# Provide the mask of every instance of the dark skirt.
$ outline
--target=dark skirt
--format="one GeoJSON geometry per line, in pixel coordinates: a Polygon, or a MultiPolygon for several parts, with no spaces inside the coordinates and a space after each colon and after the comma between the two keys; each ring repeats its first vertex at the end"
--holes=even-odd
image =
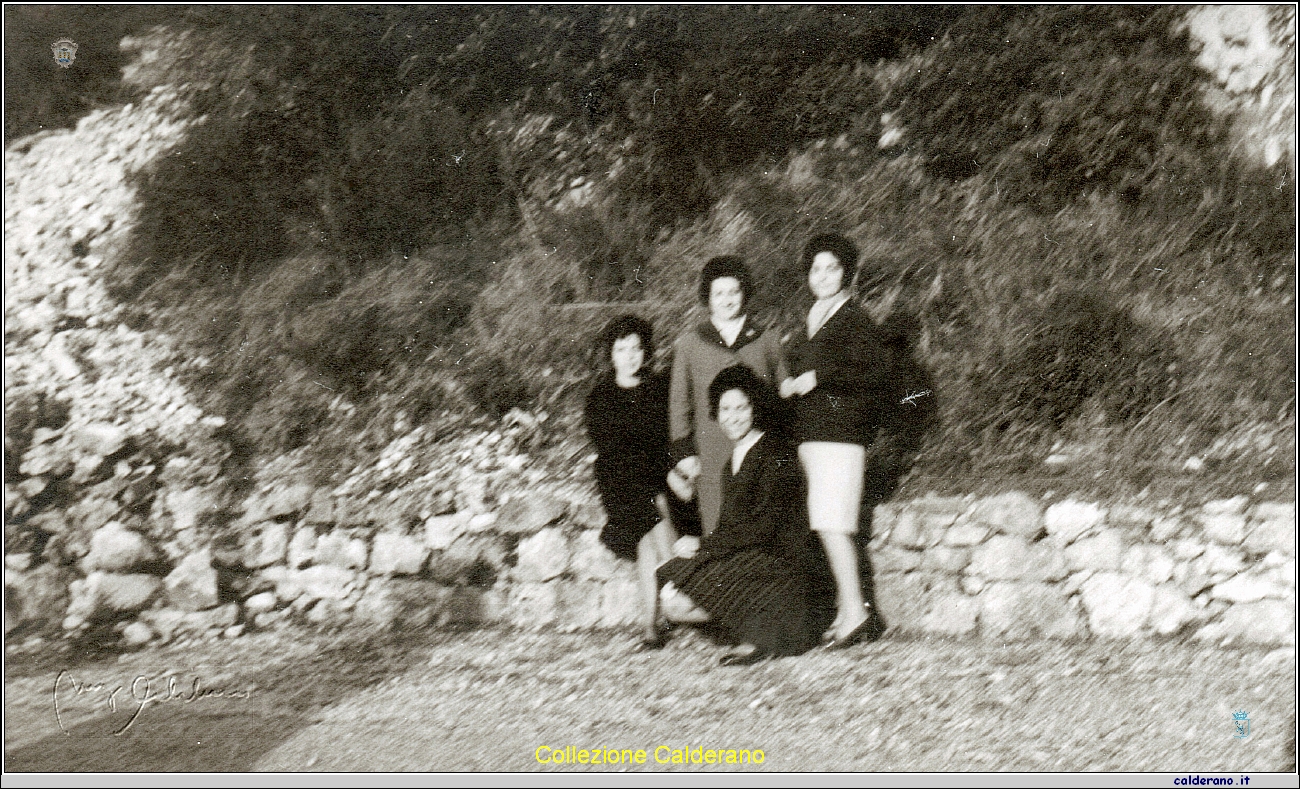
{"type": "Polygon", "coordinates": [[[717,559],[672,559],[658,569],[659,584],[671,582],[709,615],[715,630],[721,630],[732,643],[749,643],[761,650],[778,655],[800,654],[815,646],[834,615],[833,607],[814,605],[804,582],[802,569],[760,550],[748,550],[717,559]]]}

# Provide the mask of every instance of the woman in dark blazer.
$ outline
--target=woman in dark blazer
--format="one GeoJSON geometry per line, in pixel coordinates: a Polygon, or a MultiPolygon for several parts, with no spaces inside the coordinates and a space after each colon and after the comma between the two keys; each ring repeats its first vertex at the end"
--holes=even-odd
{"type": "Polygon", "coordinates": [[[797,332],[786,352],[792,376],[781,382],[780,395],[793,401],[799,458],[807,479],[807,505],[810,526],[824,546],[836,584],[837,615],[832,626],[831,648],[844,648],[878,634],[880,619],[863,601],[859,560],[855,542],[863,491],[866,450],[872,443],[886,404],[891,357],[878,326],[853,304],[851,285],[860,253],[852,242],[837,233],[815,236],[804,249],[803,264],[814,299],[804,332],[797,332]]]}
{"type": "Polygon", "coordinates": [[[806,526],[802,478],[793,445],[774,427],[776,399],[770,387],[749,367],[739,365],[723,369],[707,388],[711,414],[735,446],[721,473],[722,504],[717,529],[700,539],[683,536],[673,548],[678,557],[659,568],[664,614],[679,621],[710,622],[740,649],[722,658],[724,666],[749,664],[770,656],[797,654],[816,645],[833,615],[833,583],[823,555],[806,526]]]}

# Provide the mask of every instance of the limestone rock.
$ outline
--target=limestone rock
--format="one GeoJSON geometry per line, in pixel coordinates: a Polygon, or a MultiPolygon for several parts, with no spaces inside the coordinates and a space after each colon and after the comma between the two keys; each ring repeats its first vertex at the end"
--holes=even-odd
{"type": "Polygon", "coordinates": [[[513,624],[524,629],[537,629],[553,624],[557,618],[558,585],[550,583],[524,582],[513,585],[510,590],[508,606],[508,613],[513,624]]]}
{"type": "Polygon", "coordinates": [[[256,569],[281,563],[285,560],[288,543],[288,524],[269,521],[256,524],[250,529],[251,537],[245,545],[243,563],[245,567],[256,569]]]}
{"type": "Polygon", "coordinates": [[[562,532],[557,528],[546,528],[520,542],[518,548],[518,563],[514,572],[515,577],[525,581],[546,581],[563,573],[567,568],[569,560],[569,552],[567,542],[562,532]]]}
{"type": "Polygon", "coordinates": [[[1174,635],[1190,623],[1197,621],[1200,617],[1200,611],[1177,586],[1168,583],[1155,586],[1149,618],[1150,627],[1158,634],[1165,636],[1174,635]]]}
{"type": "Polygon", "coordinates": [[[211,566],[211,554],[209,550],[205,550],[188,555],[165,579],[168,600],[173,608],[188,611],[200,611],[218,605],[218,579],[216,570],[211,566]]]}
{"type": "Polygon", "coordinates": [[[1249,643],[1266,644],[1295,644],[1296,625],[1294,604],[1278,600],[1263,600],[1255,602],[1234,604],[1219,619],[1198,631],[1198,637],[1212,639],[1216,641],[1228,638],[1249,643]]]}
{"type": "Polygon", "coordinates": [[[180,530],[194,528],[204,517],[214,514],[220,509],[220,503],[217,496],[212,491],[201,488],[189,488],[168,491],[164,498],[167,510],[173,515],[173,529],[180,530]]]}
{"type": "Polygon", "coordinates": [[[1133,533],[1142,532],[1157,519],[1157,514],[1148,509],[1142,507],[1123,505],[1111,506],[1107,513],[1107,522],[1117,527],[1133,533]]]}
{"type": "Polygon", "coordinates": [[[1246,519],[1244,515],[1232,513],[1201,513],[1196,518],[1209,538],[1215,542],[1224,545],[1236,546],[1241,544],[1245,537],[1246,531],[1246,519]]]}
{"type": "Polygon", "coordinates": [[[97,529],[91,537],[90,551],[85,560],[86,570],[120,571],[134,568],[156,558],[156,553],[145,537],[136,532],[129,530],[120,523],[112,521],[97,529]]]}
{"type": "Polygon", "coordinates": [[[414,575],[420,572],[429,553],[429,549],[423,540],[417,537],[385,533],[379,533],[373,540],[370,564],[370,573],[380,575],[414,575]]]}
{"type": "Polygon", "coordinates": [[[1151,524],[1151,534],[1154,541],[1164,543],[1176,538],[1184,532],[1185,524],[1176,516],[1163,515],[1155,517],[1151,524]]]}
{"type": "Polygon", "coordinates": [[[978,501],[967,516],[971,522],[987,525],[999,533],[1031,539],[1042,529],[1044,520],[1042,508],[1039,502],[1021,491],[1012,491],[978,501]]]}
{"type": "Polygon", "coordinates": [[[616,571],[618,560],[600,540],[598,531],[594,529],[581,531],[574,541],[572,558],[570,562],[570,568],[578,579],[604,581],[612,578],[616,571]]]}
{"type": "Polygon", "coordinates": [[[900,572],[907,572],[918,568],[921,564],[924,555],[930,553],[903,549],[886,544],[877,550],[873,551],[870,558],[875,571],[879,573],[900,572]]]}
{"type": "Polygon", "coordinates": [[[1062,594],[1047,584],[999,582],[989,585],[979,597],[981,629],[983,636],[1006,640],[1025,640],[1039,638],[1068,638],[1080,635],[1082,628],[1081,619],[1062,594]]]}
{"type": "Polygon", "coordinates": [[[1245,569],[1246,564],[1243,552],[1240,548],[1224,546],[1210,542],[1200,558],[1195,561],[1201,563],[1205,571],[1212,576],[1223,576],[1234,575],[1245,569]]]}
{"type": "Polygon", "coordinates": [[[1064,545],[1068,545],[1089,531],[1101,526],[1105,518],[1105,512],[1094,503],[1085,503],[1070,499],[1051,505],[1044,514],[1044,525],[1048,532],[1064,545]]]}
{"type": "Polygon", "coordinates": [[[1124,542],[1121,532],[1115,529],[1105,529],[1095,536],[1079,540],[1065,549],[1066,563],[1071,570],[1079,570],[1086,569],[1100,572],[1117,571],[1121,568],[1124,551],[1124,542]]]}
{"type": "Polygon", "coordinates": [[[978,545],[984,541],[990,532],[988,527],[975,523],[964,523],[959,521],[943,533],[942,544],[946,546],[959,547],[978,545]]]}
{"type": "Polygon", "coordinates": [[[926,522],[914,508],[908,507],[899,512],[890,534],[890,542],[902,548],[919,549],[927,548],[938,544],[943,532],[929,527],[926,522]]]}
{"type": "Polygon", "coordinates": [[[321,488],[313,491],[305,514],[303,518],[303,523],[311,525],[329,525],[335,521],[335,501],[327,489],[321,488]]]}
{"type": "Polygon", "coordinates": [[[123,629],[123,642],[128,646],[134,647],[144,645],[154,638],[154,632],[148,625],[142,622],[137,621],[129,624],[123,629]]]}
{"type": "Polygon", "coordinates": [[[604,583],[601,595],[601,623],[603,627],[614,628],[637,623],[641,610],[637,581],[629,574],[618,575],[604,583]]]}
{"type": "Polygon", "coordinates": [[[1066,575],[1065,564],[1058,550],[1050,542],[1028,543],[1023,538],[1007,535],[996,535],[973,550],[970,564],[965,570],[967,574],[977,575],[990,580],[1058,580],[1066,575]]]}
{"type": "Polygon", "coordinates": [[[280,599],[293,601],[303,597],[307,600],[326,599],[342,600],[347,597],[354,587],[358,576],[348,569],[327,565],[318,565],[299,570],[292,570],[286,573],[282,582],[277,586],[276,594],[280,599]]]}
{"type": "Polygon", "coordinates": [[[367,548],[364,540],[352,537],[342,531],[335,531],[319,536],[313,556],[313,565],[329,565],[346,569],[364,570],[367,563],[367,548]]]}
{"type": "Polygon", "coordinates": [[[1296,524],[1293,516],[1290,520],[1272,519],[1253,522],[1243,542],[1245,548],[1252,554],[1266,554],[1273,551],[1280,551],[1294,556],[1296,545],[1296,524]]]}
{"type": "Polygon", "coordinates": [[[70,432],[70,437],[74,445],[85,454],[100,458],[112,455],[121,450],[127,440],[127,432],[125,428],[105,422],[92,422],[70,432]]]}
{"type": "Polygon", "coordinates": [[[1287,589],[1274,583],[1272,579],[1260,573],[1245,573],[1237,575],[1226,581],[1216,584],[1210,591],[1210,597],[1235,603],[1247,603],[1272,598],[1285,600],[1288,596],[1287,589]]]}
{"type": "MultiPolygon", "coordinates": [[[[920,566],[925,570],[953,573],[960,573],[971,563],[972,552],[969,548],[961,547],[951,547],[940,545],[923,552],[920,566]]],[[[914,552],[905,552],[915,556],[914,552]]]]}
{"type": "Polygon", "coordinates": [[[1163,546],[1140,543],[1131,546],[1125,554],[1120,568],[1125,574],[1143,578],[1153,584],[1162,584],[1173,578],[1175,561],[1170,552],[1163,546]]]}
{"type": "Polygon", "coordinates": [[[931,604],[932,596],[927,574],[913,572],[911,573],[880,573],[875,578],[877,603],[881,613],[890,627],[914,631],[921,628],[931,604]]]}
{"type": "Polygon", "coordinates": [[[425,541],[427,546],[434,551],[446,550],[462,534],[466,531],[470,515],[462,512],[451,514],[430,516],[425,522],[425,541]]]}
{"type": "Polygon", "coordinates": [[[1252,520],[1261,522],[1270,521],[1290,522],[1293,526],[1296,520],[1295,506],[1294,502],[1261,502],[1250,509],[1249,515],[1252,520]]]}
{"type": "Polygon", "coordinates": [[[271,490],[250,498],[245,504],[245,512],[244,521],[249,522],[282,519],[304,511],[310,505],[314,491],[313,487],[305,483],[296,483],[271,490]]]}
{"type": "Polygon", "coordinates": [[[1249,500],[1246,496],[1242,495],[1227,499],[1222,499],[1210,501],[1203,505],[1201,509],[1202,513],[1212,516],[1225,514],[1238,515],[1243,513],[1249,500]]]}
{"type": "Polygon", "coordinates": [[[1205,544],[1202,542],[1193,538],[1182,538],[1172,542],[1172,547],[1175,558],[1182,562],[1186,562],[1201,556],[1205,551],[1205,544]]]}
{"type": "Polygon", "coordinates": [[[603,620],[601,593],[605,584],[598,581],[577,581],[560,585],[558,591],[559,623],[567,630],[584,630],[598,628],[603,620]]]}
{"type": "Polygon", "coordinates": [[[311,563],[315,554],[316,543],[317,539],[314,528],[306,527],[296,530],[287,548],[287,562],[289,567],[293,569],[299,569],[311,563]]]}
{"type": "Polygon", "coordinates": [[[274,610],[278,601],[275,593],[269,591],[256,594],[248,598],[244,603],[244,608],[249,614],[254,615],[264,612],[274,610]]]}
{"type": "Polygon", "coordinates": [[[543,492],[530,492],[530,493],[513,498],[497,511],[497,530],[504,533],[525,534],[532,534],[557,521],[565,515],[567,508],[566,502],[553,495],[543,492]]]}
{"type": "Polygon", "coordinates": [[[961,594],[946,593],[938,595],[932,600],[920,623],[922,629],[928,632],[952,636],[965,636],[975,632],[981,605],[980,600],[961,594]]]}
{"type": "Polygon", "coordinates": [[[1121,638],[1136,636],[1147,622],[1155,596],[1155,587],[1145,581],[1114,572],[1098,572],[1085,581],[1081,590],[1083,603],[1088,615],[1089,627],[1094,634],[1104,637],[1121,638]]]}
{"type": "Polygon", "coordinates": [[[110,614],[136,612],[148,606],[155,598],[162,585],[161,579],[147,574],[120,574],[94,571],[82,581],[75,581],[70,585],[71,599],[67,613],[69,617],[75,617],[83,622],[88,622],[110,614]]]}

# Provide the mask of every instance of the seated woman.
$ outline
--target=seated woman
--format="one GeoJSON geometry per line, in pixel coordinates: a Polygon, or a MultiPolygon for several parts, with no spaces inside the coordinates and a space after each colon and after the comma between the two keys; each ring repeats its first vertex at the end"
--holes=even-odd
{"type": "Polygon", "coordinates": [[[722,504],[717,529],[701,539],[682,537],[673,547],[677,556],[659,568],[658,580],[666,585],[662,595],[664,614],[675,621],[707,622],[739,648],[722,659],[723,665],[748,665],[768,657],[802,653],[816,645],[834,615],[834,585],[824,559],[807,527],[802,477],[795,449],[772,422],[777,402],[769,386],[749,368],[739,364],[719,372],[708,388],[710,411],[734,445],[729,464],[721,471],[722,504]]]}
{"type": "Polygon", "coordinates": [[[647,321],[633,315],[623,315],[613,320],[601,334],[602,357],[611,361],[613,369],[597,382],[586,400],[585,419],[588,433],[598,452],[593,474],[608,518],[600,539],[617,556],[637,563],[642,601],[643,649],[663,647],[663,635],[657,627],[657,601],[656,568],[671,557],[671,547],[678,538],[673,517],[684,532],[698,534],[698,520],[691,524],[692,509],[665,494],[671,461],[668,446],[668,383],[665,376],[653,373],[645,364],[653,352],[653,329],[647,321]]]}

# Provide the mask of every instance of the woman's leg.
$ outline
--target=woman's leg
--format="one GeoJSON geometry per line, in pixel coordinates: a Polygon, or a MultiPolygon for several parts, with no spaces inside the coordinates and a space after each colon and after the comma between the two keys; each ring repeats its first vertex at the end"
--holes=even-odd
{"type": "Polygon", "coordinates": [[[677,590],[671,584],[664,587],[661,599],[663,611],[666,617],[675,622],[690,623],[701,623],[709,621],[709,614],[696,606],[692,599],[687,595],[677,590]]]}
{"type": "Polygon", "coordinates": [[[638,583],[642,604],[642,614],[641,621],[644,639],[651,640],[658,638],[656,627],[658,615],[658,587],[656,577],[656,569],[664,561],[658,547],[659,538],[655,532],[664,524],[660,523],[655,529],[643,536],[637,546],[637,562],[638,583]]]}
{"type": "Polygon", "coordinates": [[[805,442],[799,446],[799,456],[807,477],[809,523],[823,543],[836,585],[837,614],[833,627],[835,639],[844,639],[868,618],[863,602],[858,558],[853,538],[858,526],[865,462],[865,448],[859,445],[827,442],[805,442]]]}

